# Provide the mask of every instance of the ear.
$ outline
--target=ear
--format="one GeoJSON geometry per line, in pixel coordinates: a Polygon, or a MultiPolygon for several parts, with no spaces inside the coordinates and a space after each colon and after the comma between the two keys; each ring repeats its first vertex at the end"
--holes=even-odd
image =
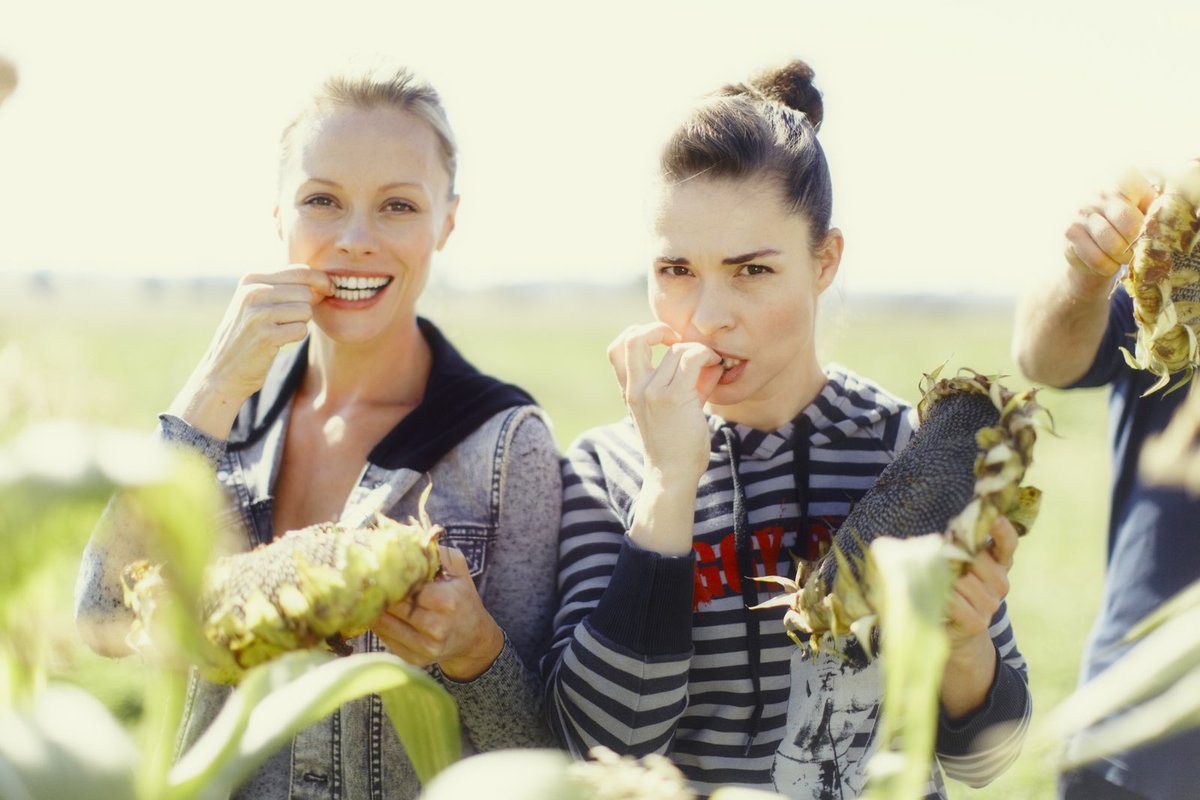
{"type": "Polygon", "coordinates": [[[844,239],[840,230],[832,227],[816,251],[816,263],[817,267],[816,284],[817,294],[821,293],[831,285],[838,272],[844,247],[844,239]]]}
{"type": "Polygon", "coordinates": [[[441,251],[453,230],[454,231],[456,214],[459,204],[460,196],[455,194],[449,201],[447,205],[446,215],[443,224],[442,230],[439,236],[436,248],[437,251],[441,251]]]}

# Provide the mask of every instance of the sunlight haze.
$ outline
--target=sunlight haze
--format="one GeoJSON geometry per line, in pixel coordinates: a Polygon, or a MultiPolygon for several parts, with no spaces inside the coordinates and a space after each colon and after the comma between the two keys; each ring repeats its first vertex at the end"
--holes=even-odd
{"type": "Polygon", "coordinates": [[[795,55],[810,61],[827,106],[821,135],[834,174],[834,221],[847,236],[840,291],[1013,294],[1059,256],[1061,234],[1076,209],[1129,165],[1165,170],[1200,151],[1200,103],[1191,102],[1200,4],[1185,2],[837,3],[833,2],[371,3],[81,3],[5,1],[0,7],[0,50],[18,62],[21,85],[0,112],[0,273],[59,272],[153,277],[226,276],[283,266],[272,217],[278,132],[309,87],[333,68],[383,55],[416,68],[440,89],[459,140],[461,209],[456,231],[436,263],[437,280],[460,287],[543,282],[632,282],[650,263],[643,243],[657,149],[676,118],[701,94],[795,55]]]}

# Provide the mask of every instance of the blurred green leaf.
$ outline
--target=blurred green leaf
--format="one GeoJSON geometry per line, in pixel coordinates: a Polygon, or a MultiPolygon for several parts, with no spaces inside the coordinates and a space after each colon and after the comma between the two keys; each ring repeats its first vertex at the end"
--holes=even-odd
{"type": "Polygon", "coordinates": [[[147,436],[110,428],[90,425],[74,420],[54,420],[34,423],[18,433],[0,449],[0,484],[20,483],[54,486],[72,492],[96,489],[107,491],[116,486],[142,486],[160,482],[171,472],[172,453],[147,436]]]}
{"type": "MultiPolygon", "coordinates": [[[[1200,607],[1195,607],[1163,623],[1152,633],[1124,654],[1107,669],[1080,687],[1048,716],[1044,724],[1056,739],[1061,740],[1109,716],[1157,694],[1170,687],[1190,672],[1200,671],[1200,607]]],[[[1200,705],[1200,696],[1194,700],[1200,705]]]]}
{"type": "Polygon", "coordinates": [[[461,800],[465,798],[486,798],[490,800],[587,800],[591,795],[582,784],[571,781],[569,770],[572,760],[563,750],[537,750],[502,750],[472,756],[457,763],[437,775],[423,790],[419,800],[461,800]]]}
{"type": "Polygon", "coordinates": [[[1190,727],[1200,725],[1200,605],[1199,582],[1184,589],[1133,629],[1144,637],[1105,670],[1080,687],[1051,712],[1040,727],[1036,739],[1042,747],[1066,746],[1064,770],[1190,727]]]}
{"type": "Polygon", "coordinates": [[[1072,769],[1115,753],[1133,748],[1193,727],[1200,726],[1200,668],[1195,668],[1160,694],[1113,718],[1078,735],[1068,746],[1062,764],[1063,770],[1072,769]]]}
{"type": "Polygon", "coordinates": [[[137,764],[137,749],[126,733],[106,709],[88,693],[75,687],[56,685],[48,688],[32,700],[28,708],[14,707],[0,712],[0,794],[5,800],[97,797],[115,800],[133,800],[135,793],[134,775],[137,764]]]}
{"type": "Polygon", "coordinates": [[[340,658],[317,650],[291,653],[251,670],[211,726],[169,773],[170,799],[224,797],[298,731],[325,718],[343,704],[371,693],[380,694],[399,738],[422,781],[426,781],[459,757],[459,731],[457,709],[452,699],[428,674],[387,653],[366,653],[340,658]]]}
{"type": "MultiPolygon", "coordinates": [[[[1128,631],[1122,640],[1122,644],[1128,644],[1143,638],[1166,622],[1183,613],[1200,605],[1200,580],[1197,580],[1166,601],[1153,612],[1128,631]]],[[[1200,387],[1200,382],[1195,385],[1200,387]]]]}
{"type": "Polygon", "coordinates": [[[121,515],[128,523],[126,529],[144,537],[145,552],[150,563],[160,564],[166,593],[154,614],[154,630],[149,631],[155,652],[149,654],[177,670],[185,670],[188,664],[204,663],[209,659],[211,646],[203,634],[199,613],[205,570],[214,556],[231,548],[231,544],[217,538],[222,532],[215,529],[214,522],[224,501],[212,476],[212,467],[187,451],[174,452],[169,474],[159,483],[134,486],[118,491],[105,514],[121,515]]]}

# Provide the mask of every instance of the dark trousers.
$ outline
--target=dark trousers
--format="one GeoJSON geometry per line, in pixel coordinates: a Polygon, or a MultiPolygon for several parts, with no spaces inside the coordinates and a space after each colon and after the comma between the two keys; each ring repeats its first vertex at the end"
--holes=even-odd
{"type": "Polygon", "coordinates": [[[1058,782],[1058,795],[1060,800],[1145,800],[1144,796],[1111,783],[1094,773],[1081,769],[1061,775],[1058,782]]]}

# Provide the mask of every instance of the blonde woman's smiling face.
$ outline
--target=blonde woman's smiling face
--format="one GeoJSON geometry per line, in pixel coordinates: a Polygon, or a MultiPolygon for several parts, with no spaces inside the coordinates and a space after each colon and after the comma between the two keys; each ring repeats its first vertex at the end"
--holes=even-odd
{"type": "Polygon", "coordinates": [[[835,229],[815,248],[810,244],[809,219],[786,208],[778,190],[768,181],[758,178],[735,180],[698,178],[663,188],[655,219],[654,235],[656,251],[649,288],[651,306],[657,319],[670,327],[683,340],[703,343],[722,357],[720,381],[708,400],[709,409],[727,419],[770,430],[791,420],[825,381],[815,351],[814,328],[817,299],[834,280],[840,260],[843,239],[835,229]]]}
{"type": "Polygon", "coordinates": [[[405,111],[387,108],[368,109],[342,108],[301,123],[292,153],[283,169],[276,218],[289,260],[328,273],[337,291],[314,308],[314,320],[322,331],[337,341],[367,342],[413,320],[417,300],[427,283],[432,254],[443,247],[453,227],[458,198],[450,196],[449,181],[436,135],[428,123],[405,111]]]}

